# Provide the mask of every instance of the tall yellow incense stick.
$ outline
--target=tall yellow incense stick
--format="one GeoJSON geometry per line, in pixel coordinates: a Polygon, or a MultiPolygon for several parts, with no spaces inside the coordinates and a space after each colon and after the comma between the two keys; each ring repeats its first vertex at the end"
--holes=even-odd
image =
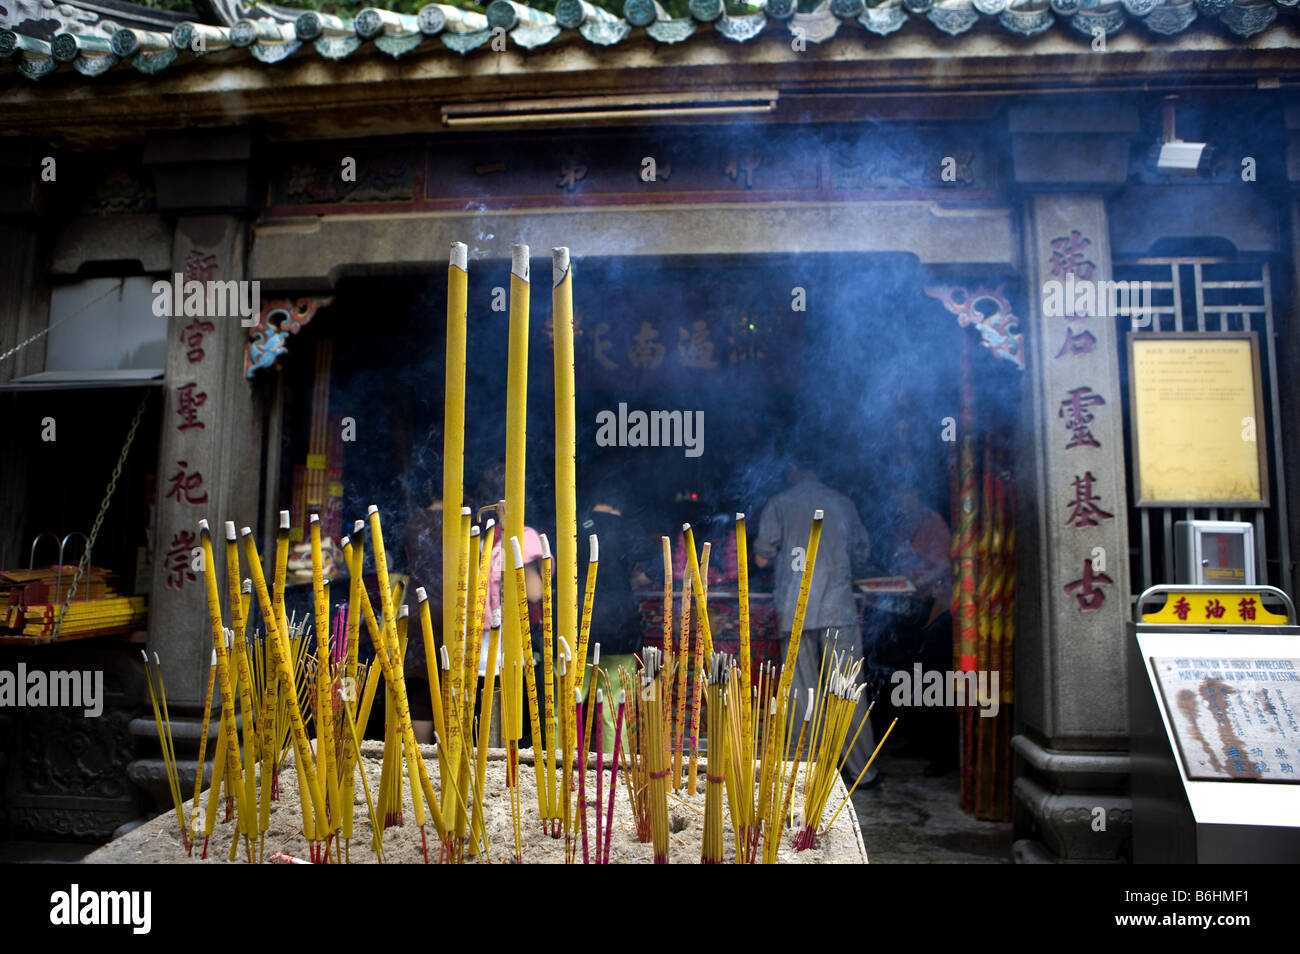
{"type": "MultiPolygon", "coordinates": [[[[528,245],[517,244],[512,249],[507,386],[506,432],[504,537],[523,538],[525,514],[525,458],[530,277],[528,245]]],[[[504,667],[502,674],[502,719],[504,740],[517,744],[522,736],[522,666],[524,645],[528,642],[528,632],[520,631],[513,613],[505,611],[503,615],[504,667]]],[[[502,575],[502,607],[507,608],[517,605],[514,575],[507,572],[502,575]]]]}
{"type": "MultiPolygon", "coordinates": [[[[355,705],[360,694],[357,684],[357,668],[360,615],[358,603],[358,594],[362,584],[360,546],[353,547],[350,538],[345,536],[341,541],[349,574],[349,595],[346,638],[347,642],[345,669],[341,683],[340,696],[345,705],[345,714],[355,705]]],[[[354,797],[357,757],[356,744],[351,744],[344,750],[340,797],[342,816],[342,835],[350,858],[350,842],[353,831],[354,797]]]]}
{"type": "MultiPolygon", "coordinates": [[[[444,570],[442,580],[442,634],[457,662],[460,657],[452,640],[458,624],[463,632],[463,622],[457,623],[458,611],[463,614],[464,601],[458,599],[458,587],[463,585],[463,578],[454,577],[448,570],[456,565],[460,553],[462,525],[458,519],[463,503],[467,318],[467,245],[455,241],[450,247],[446,320],[446,372],[445,376],[443,478],[442,497],[443,507],[442,546],[444,570]]],[[[439,727],[440,737],[448,742],[451,756],[459,750],[459,731],[451,738],[439,727]]]]}
{"type": "MultiPolygon", "coordinates": [[[[556,797],[555,772],[556,738],[554,703],[554,676],[551,585],[552,577],[552,556],[547,536],[543,533],[540,538],[543,554],[542,567],[543,643],[544,716],[546,755],[545,790],[546,794],[544,818],[553,819],[558,817],[556,797]]],[[[558,831],[552,831],[553,835],[558,836],[558,831]]],[[[536,742],[534,747],[536,759],[536,742]]]]}
{"type": "MultiPolygon", "coordinates": [[[[444,644],[449,657],[449,681],[443,688],[448,694],[450,709],[443,712],[447,735],[440,735],[447,747],[446,770],[459,777],[463,744],[461,729],[460,703],[463,698],[464,659],[465,649],[470,528],[472,520],[470,508],[461,508],[458,521],[451,515],[455,512],[444,511],[444,525],[449,522],[457,527],[455,555],[456,576],[454,591],[454,611],[451,617],[451,628],[444,631],[444,644]]],[[[453,812],[455,804],[444,783],[442,809],[445,817],[453,812]]],[[[466,824],[462,811],[454,811],[453,829],[459,837],[466,824]]],[[[444,606],[444,621],[448,617],[444,606]]]]}
{"type": "MultiPolygon", "coordinates": [[[[200,794],[205,772],[205,756],[207,739],[209,732],[211,708],[216,671],[216,655],[214,650],[212,654],[204,704],[201,729],[199,740],[199,751],[189,826],[190,836],[192,840],[196,837],[200,794]]],[[[214,761],[214,772],[221,759],[217,757],[214,761]]],[[[218,750],[219,756],[222,750],[218,750]]]]}
{"type": "MultiPolygon", "coordinates": [[[[499,608],[494,610],[490,626],[490,634],[483,689],[480,708],[478,745],[475,770],[475,797],[473,831],[473,838],[477,839],[483,831],[483,808],[484,784],[497,672],[501,624],[499,608]]],[[[477,849],[472,847],[470,853],[475,854],[477,849]]],[[[490,549],[490,538],[485,549],[490,549]]]]}
{"type": "Polygon", "coordinates": [[[207,520],[199,520],[200,542],[202,551],[205,583],[214,650],[217,656],[218,685],[221,693],[222,719],[230,729],[226,738],[226,775],[231,792],[235,795],[238,814],[241,819],[246,819],[245,791],[243,787],[239,747],[235,731],[234,700],[234,682],[229,668],[212,545],[207,520]]]}
{"type": "Polygon", "coordinates": [[[744,755],[739,767],[742,778],[743,803],[752,808],[753,765],[751,685],[751,655],[746,517],[743,513],[736,513],[736,537],[738,580],[739,663],[741,687],[743,738],[745,744],[744,755]]]}
{"type": "MultiPolygon", "coordinates": [[[[534,765],[540,818],[547,819],[547,805],[545,763],[540,746],[542,739],[542,727],[540,721],[531,644],[530,639],[526,644],[527,649],[524,665],[524,673],[529,709],[530,724],[532,728],[534,765]]],[[[510,543],[516,580],[518,621],[521,632],[529,632],[529,609],[526,588],[523,554],[518,538],[512,537],[510,543]]]]}
{"type": "Polygon", "coordinates": [[[778,688],[778,698],[784,700],[789,692],[796,666],[799,644],[801,639],[807,604],[820,538],[824,514],[821,509],[817,509],[813,517],[792,627],[790,640],[778,688]]]}
{"type": "Polygon", "coordinates": [[[589,560],[576,656],[574,663],[576,669],[573,674],[575,685],[580,688],[585,675],[592,613],[594,608],[594,598],[599,559],[598,535],[592,533],[589,537],[589,560]]]}
{"type": "MultiPolygon", "coordinates": [[[[414,764],[418,772],[418,779],[440,838],[447,838],[447,830],[422,758],[419,753],[411,723],[404,678],[398,678],[387,652],[376,652],[383,668],[385,681],[394,692],[403,734],[408,765],[414,764]]],[[[390,587],[381,526],[377,506],[371,505],[368,511],[370,532],[381,596],[385,633],[389,638],[389,645],[396,643],[395,614],[390,587]]]]}
{"type": "Polygon", "coordinates": [[[698,617],[697,626],[698,638],[703,638],[705,658],[711,658],[713,651],[710,626],[705,603],[705,592],[701,576],[698,558],[691,524],[683,524],[683,532],[686,539],[687,561],[691,578],[691,585],[698,617]]]}
{"type": "Polygon", "coordinates": [[[257,736],[253,716],[253,690],[244,637],[246,625],[242,600],[235,583],[240,579],[238,549],[234,523],[228,520],[225,525],[226,537],[227,577],[233,625],[232,653],[234,657],[243,731],[243,763],[246,768],[243,780],[244,788],[244,803],[250,813],[240,819],[240,830],[251,839],[257,835],[258,829],[251,814],[253,805],[257,804],[256,773],[257,736]]]}
{"type": "Polygon", "coordinates": [[[332,834],[338,827],[340,790],[338,783],[338,768],[335,762],[333,698],[329,628],[329,604],[324,579],[319,516],[313,513],[310,518],[310,536],[317,653],[316,687],[317,703],[317,759],[325,778],[324,791],[330,811],[329,826],[325,834],[332,834]]]}
{"type": "MultiPolygon", "coordinates": [[[[576,433],[572,272],[568,248],[552,248],[553,266],[552,313],[554,332],[555,454],[556,534],[556,632],[572,640],[578,630],[578,579],[576,481],[575,461],[576,433]]],[[[559,696],[565,703],[561,708],[567,710],[571,692],[559,696]]],[[[553,703],[548,699],[547,708],[551,712],[553,703]]],[[[552,771],[551,790],[555,786],[552,771]]],[[[581,679],[581,667],[576,678],[581,679]]]]}
{"type": "Polygon", "coordinates": [[[274,620],[276,615],[267,586],[251,528],[245,527],[240,531],[245,543],[246,555],[267,631],[267,638],[272,640],[274,664],[279,674],[281,687],[285,687],[286,702],[292,737],[295,748],[295,763],[301,766],[314,814],[317,834],[325,828],[327,815],[300,709],[294,674],[291,668],[293,656],[287,635],[274,620]]]}

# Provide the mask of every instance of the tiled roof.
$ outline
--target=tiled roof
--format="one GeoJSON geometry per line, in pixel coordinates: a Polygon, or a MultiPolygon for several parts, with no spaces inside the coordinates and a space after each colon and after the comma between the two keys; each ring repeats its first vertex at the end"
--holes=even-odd
{"type": "MultiPolygon", "coordinates": [[[[867,42],[894,33],[913,19],[954,37],[985,23],[1028,38],[1053,30],[1075,35],[1083,46],[1126,29],[1146,29],[1154,38],[1184,32],[1196,21],[1215,22],[1238,37],[1248,38],[1272,26],[1281,9],[1291,15],[1299,0],[871,0],[824,0],[813,13],[798,13],[796,0],[760,0],[761,13],[728,16],[722,0],[691,0],[689,18],[671,18],[655,0],[626,0],[621,18],[582,0],[559,0],[552,15],[511,0],[491,0],[484,14],[438,3],[427,4],[415,16],[369,7],[352,19],[276,6],[263,19],[234,19],[230,26],[183,21],[168,32],[131,26],[113,30],[103,21],[87,24],[84,17],[62,18],[65,30],[43,39],[13,22],[0,35],[0,60],[10,60],[22,75],[36,80],[65,66],[92,77],[126,65],[152,75],[186,60],[229,49],[242,49],[255,59],[269,64],[305,54],[344,60],[368,42],[393,58],[415,55],[482,55],[506,43],[529,51],[575,33],[584,43],[608,48],[643,33],[659,44],[729,41],[743,44],[766,32],[780,34],[785,42],[824,43],[843,31],[859,31],[867,42]]],[[[83,7],[43,0],[45,8],[77,12],[83,7]]]]}

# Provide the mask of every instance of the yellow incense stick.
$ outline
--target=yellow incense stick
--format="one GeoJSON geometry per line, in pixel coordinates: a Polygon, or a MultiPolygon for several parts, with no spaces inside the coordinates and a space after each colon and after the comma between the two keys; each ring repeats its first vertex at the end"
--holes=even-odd
{"type": "Polygon", "coordinates": [[[287,634],[281,631],[275,620],[275,612],[262,570],[262,566],[250,528],[244,527],[240,531],[243,538],[256,594],[261,606],[268,637],[273,643],[274,664],[279,672],[281,685],[288,688],[286,702],[295,752],[295,763],[300,764],[306,783],[306,795],[300,794],[303,799],[309,797],[314,811],[315,826],[317,833],[325,828],[327,815],[300,709],[295,677],[290,668],[292,653],[287,634]]]}
{"type": "Polygon", "coordinates": [[[200,520],[200,541],[203,559],[205,585],[213,643],[217,658],[218,684],[221,693],[222,707],[222,717],[230,728],[226,741],[226,772],[231,791],[235,794],[238,817],[246,819],[245,790],[243,784],[239,747],[234,728],[234,680],[230,671],[226,648],[225,635],[215,570],[215,565],[209,528],[206,520],[200,520]]]}
{"type": "Polygon", "coordinates": [[[683,524],[687,555],[687,563],[690,571],[691,585],[698,617],[697,626],[698,637],[703,639],[706,658],[711,657],[713,653],[713,647],[710,627],[705,604],[705,593],[691,524],[683,524]]]}
{"type": "MultiPolygon", "coordinates": [[[[513,245],[509,307],[510,311],[508,348],[505,477],[505,508],[503,518],[504,538],[523,538],[525,515],[525,470],[529,305],[529,250],[527,245],[513,245]]],[[[520,631],[512,613],[505,612],[503,632],[505,663],[502,679],[502,703],[503,739],[517,743],[522,736],[522,663],[524,646],[529,642],[527,629],[520,631]]],[[[510,573],[502,573],[502,607],[512,607],[516,604],[515,577],[510,573]]]]}
{"type": "MultiPolygon", "coordinates": [[[[552,248],[553,280],[552,301],[555,414],[556,576],[556,632],[571,639],[578,630],[578,581],[576,480],[575,464],[576,430],[574,355],[574,326],[572,296],[572,273],[569,251],[566,247],[552,248]]],[[[551,816],[556,817],[553,769],[547,768],[550,775],[551,816]]],[[[560,709],[567,710],[571,693],[562,693],[559,698],[565,702],[560,709]]],[[[553,701],[547,701],[547,710],[551,713],[553,701]]]]}
{"type": "MultiPolygon", "coordinates": [[[[545,764],[539,745],[542,741],[542,728],[540,720],[530,637],[527,643],[527,649],[524,675],[528,701],[530,722],[533,739],[533,757],[539,813],[544,820],[547,816],[545,764]]],[[[511,537],[510,541],[516,581],[518,619],[521,632],[530,632],[529,607],[527,596],[523,555],[518,537],[511,537]]]]}
{"type": "MultiPolygon", "coordinates": [[[[466,596],[466,544],[463,537],[468,533],[469,510],[462,511],[463,502],[467,325],[467,245],[456,241],[450,245],[446,317],[444,414],[442,563],[442,636],[453,661],[453,688],[460,689],[463,669],[466,596]],[[459,572],[453,576],[451,567],[457,567],[459,572]]],[[[445,728],[438,727],[439,736],[447,745],[447,764],[456,772],[461,745],[459,720],[452,712],[445,728]]],[[[444,786],[444,811],[448,808],[444,786]]],[[[462,831],[463,823],[456,826],[456,832],[462,831]]]]}
{"type": "Polygon", "coordinates": [[[817,509],[813,517],[792,627],[791,635],[778,689],[778,696],[783,699],[788,695],[794,674],[807,606],[808,598],[822,529],[823,513],[822,509],[817,509]]]}
{"type": "MultiPolygon", "coordinates": [[[[427,769],[419,753],[411,724],[404,679],[397,677],[387,653],[376,652],[384,671],[385,680],[395,693],[398,715],[406,745],[406,757],[409,764],[415,763],[419,781],[440,838],[448,836],[443,816],[438,806],[432,785],[428,778],[427,769]]],[[[371,505],[368,511],[370,532],[381,596],[385,634],[391,634],[393,643],[396,636],[395,615],[393,607],[381,526],[377,506],[371,505]]]]}
{"type": "Polygon", "coordinates": [[[240,594],[234,591],[234,581],[240,580],[238,549],[234,523],[228,520],[225,525],[226,537],[227,580],[230,587],[233,632],[232,652],[234,657],[242,723],[243,745],[243,763],[246,768],[243,780],[244,788],[244,805],[248,810],[248,815],[240,819],[240,831],[250,839],[257,835],[258,829],[251,809],[257,802],[256,775],[257,737],[253,714],[254,695],[244,639],[245,623],[244,607],[240,594]]]}
{"type": "Polygon", "coordinates": [[[199,738],[199,750],[189,826],[190,835],[192,839],[197,836],[196,828],[198,816],[200,794],[205,772],[205,753],[210,724],[210,718],[214,684],[216,676],[216,655],[214,649],[211,658],[203,711],[201,730],[199,738]]]}
{"type": "MultiPolygon", "coordinates": [[[[551,587],[552,575],[552,557],[547,536],[543,533],[540,538],[543,553],[542,568],[542,620],[544,699],[544,717],[546,757],[545,776],[545,808],[543,814],[544,820],[558,817],[555,786],[555,769],[556,735],[554,705],[554,679],[551,587]]],[[[537,759],[535,741],[534,750],[537,759]]]]}

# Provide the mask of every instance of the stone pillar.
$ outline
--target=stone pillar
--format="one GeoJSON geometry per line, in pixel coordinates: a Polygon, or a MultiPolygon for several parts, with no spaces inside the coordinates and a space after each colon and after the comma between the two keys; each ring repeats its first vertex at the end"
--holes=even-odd
{"type": "MultiPolygon", "coordinates": [[[[247,332],[238,315],[199,314],[170,316],[165,374],[163,424],[159,449],[157,507],[148,650],[159,653],[167,677],[169,705],[198,707],[203,703],[212,645],[202,571],[197,569],[198,521],[206,517],[212,531],[218,578],[225,596],[225,520],[256,526],[261,448],[261,413],[255,392],[243,373],[247,332]]],[[[241,281],[245,278],[247,219],[252,209],[250,177],[251,144],[246,132],[172,138],[149,142],[144,153],[155,180],[160,211],[176,213],[171,270],[182,282],[241,281]]]]}
{"type": "Polygon", "coordinates": [[[1012,743],[1020,762],[1015,791],[1018,860],[1118,860],[1130,831],[1124,625],[1130,614],[1125,458],[1118,353],[1124,342],[1116,321],[1079,302],[1066,301],[1061,311],[1043,297],[1049,282],[1060,282],[1063,295],[1072,276],[1077,287],[1112,278],[1108,218],[1103,190],[1124,184],[1130,135],[1138,129],[1134,111],[1119,104],[1068,112],[1036,107],[1010,111],[1015,178],[1021,192],[1028,313],[1020,460],[1034,462],[1021,484],[1025,491],[1019,526],[1017,566],[1027,570],[1018,581],[1017,734],[1012,743]]]}
{"type": "MultiPolygon", "coordinates": [[[[264,398],[244,376],[244,353],[249,334],[237,314],[217,315],[176,314],[173,297],[165,369],[163,425],[160,435],[148,649],[160,658],[166,681],[173,735],[182,761],[182,789],[188,794],[193,783],[194,761],[184,755],[196,750],[212,647],[203,572],[199,558],[198,520],[207,519],[212,532],[216,570],[227,625],[224,521],[258,526],[264,398]]],[[[254,209],[251,180],[251,139],[245,130],[190,136],[173,135],[147,143],[144,156],[154,178],[160,213],[175,216],[169,287],[179,272],[181,282],[242,281],[246,273],[248,221],[254,209]]],[[[147,790],[166,792],[162,761],[152,757],[131,763],[130,778],[147,790]]],[[[143,743],[153,738],[152,721],[138,720],[130,727],[143,743]]],[[[209,760],[218,723],[214,718],[209,733],[209,760]]]]}

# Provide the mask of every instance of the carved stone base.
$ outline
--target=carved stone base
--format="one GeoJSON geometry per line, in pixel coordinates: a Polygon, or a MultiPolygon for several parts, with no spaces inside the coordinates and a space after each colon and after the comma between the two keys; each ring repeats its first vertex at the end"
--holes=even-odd
{"type": "Polygon", "coordinates": [[[1069,752],[1047,749],[1026,736],[1016,736],[1012,741],[1014,751],[1024,762],[1025,774],[1014,782],[1017,834],[1023,836],[1014,844],[1015,861],[1022,863],[1121,863],[1132,860],[1132,803],[1128,793],[1130,760],[1127,754],[1108,752],[1069,752]]]}

